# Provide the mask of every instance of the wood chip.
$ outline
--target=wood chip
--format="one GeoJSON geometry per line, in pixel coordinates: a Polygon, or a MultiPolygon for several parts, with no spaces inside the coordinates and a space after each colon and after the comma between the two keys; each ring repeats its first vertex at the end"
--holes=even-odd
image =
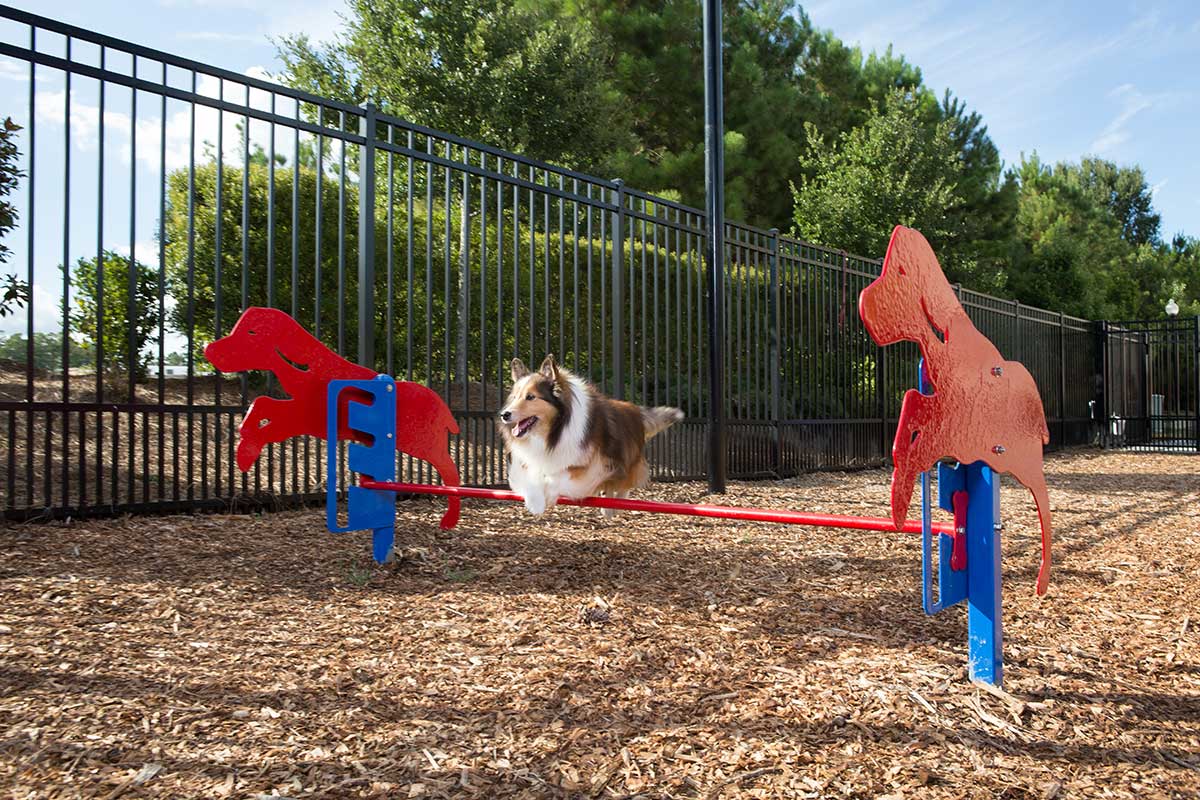
{"type": "MultiPolygon", "coordinates": [[[[1076,451],[1050,456],[1046,467],[1056,516],[1052,592],[1040,601],[1032,592],[1038,555],[1037,520],[1027,491],[1004,484],[1005,687],[972,686],[966,679],[965,616],[959,607],[928,618],[919,608],[919,548],[915,537],[626,514],[610,522],[591,510],[560,508],[534,520],[516,506],[469,502],[452,536],[438,530],[442,504],[421,499],[400,504],[398,534],[405,556],[382,568],[369,561],[369,535],[328,535],[319,508],[270,514],[115,518],[32,524],[0,523],[0,711],[7,733],[0,741],[0,782],[15,796],[298,798],[765,797],[1090,797],[1194,797],[1200,782],[1197,741],[1200,582],[1185,579],[1200,567],[1198,461],[1190,457],[1076,451]]],[[[813,473],[779,482],[731,483],[722,503],[887,516],[888,472],[813,473]]],[[[687,503],[704,498],[704,483],[655,483],[639,496],[687,503]]]]}

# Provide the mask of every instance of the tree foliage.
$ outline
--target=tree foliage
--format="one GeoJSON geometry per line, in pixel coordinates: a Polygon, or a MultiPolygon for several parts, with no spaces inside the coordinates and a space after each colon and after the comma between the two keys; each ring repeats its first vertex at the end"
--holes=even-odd
{"type": "Polygon", "coordinates": [[[72,304],[68,311],[71,331],[78,337],[76,343],[79,347],[96,350],[97,367],[118,380],[132,371],[134,380],[144,380],[151,355],[146,346],[157,342],[160,317],[158,311],[158,271],[140,262],[131,262],[129,257],[105,250],[100,266],[95,258],[80,258],[70,273],[72,304]]]}
{"type": "MultiPolygon", "coordinates": [[[[920,68],[890,48],[865,54],[815,26],[794,0],[725,0],[723,10],[727,215],[764,228],[790,228],[821,243],[869,256],[880,257],[893,224],[914,224],[931,239],[950,278],[974,289],[1073,314],[1117,317],[1158,316],[1166,297],[1194,298],[1198,282],[1194,240],[1182,234],[1165,240],[1143,171],[1090,157],[1049,167],[1033,157],[1006,169],[982,116],[948,90],[939,98],[925,84],[920,68]]],[[[414,0],[351,0],[344,30],[321,46],[302,36],[279,42],[286,82],[352,103],[374,101],[385,110],[427,125],[593,173],[623,178],[627,184],[699,207],[704,204],[704,108],[700,12],[694,3],[677,0],[565,0],[537,4],[516,0],[418,3],[414,0]]]]}
{"type": "Polygon", "coordinates": [[[793,188],[796,232],[813,242],[881,258],[894,225],[901,224],[920,229],[939,252],[956,243],[961,233],[952,212],[965,202],[957,186],[963,169],[959,150],[952,138],[952,123],[945,119],[930,127],[923,119],[921,98],[903,89],[894,89],[862,125],[830,140],[809,124],[807,148],[799,160],[807,175],[793,188]]]}
{"type": "MultiPolygon", "coordinates": [[[[21,128],[8,117],[0,126],[0,264],[7,263],[12,251],[2,242],[17,224],[18,216],[16,208],[7,198],[15,189],[23,174],[17,166],[19,151],[14,137],[21,128]]],[[[0,318],[15,312],[17,308],[29,303],[29,285],[14,274],[0,275],[0,318]]]]}
{"type": "MultiPolygon", "coordinates": [[[[63,344],[61,332],[35,332],[33,336],[33,364],[36,369],[51,371],[62,370],[63,344]]],[[[5,337],[0,337],[0,361],[16,364],[26,364],[28,360],[28,351],[27,340],[23,334],[16,333],[5,337]]],[[[93,364],[94,356],[91,347],[84,343],[70,343],[68,353],[69,367],[73,368],[84,367],[93,364]]]]}
{"type": "Polygon", "coordinates": [[[315,44],[305,35],[282,39],[279,52],[285,66],[284,79],[292,85],[351,103],[375,102],[383,111],[435,128],[569,166],[596,168],[613,148],[625,127],[619,120],[621,106],[602,78],[601,57],[606,50],[596,41],[590,27],[541,5],[497,0],[349,0],[346,28],[331,43],[315,44]]]}
{"type": "Polygon", "coordinates": [[[1079,163],[1044,164],[1035,155],[1023,160],[1014,172],[1019,188],[1015,252],[1008,270],[1008,290],[1022,302],[1093,319],[1152,318],[1162,316],[1165,303],[1173,294],[1187,302],[1200,280],[1193,240],[1178,236],[1170,245],[1161,241],[1159,216],[1152,209],[1151,192],[1139,167],[1123,167],[1098,159],[1084,159],[1079,163]]]}

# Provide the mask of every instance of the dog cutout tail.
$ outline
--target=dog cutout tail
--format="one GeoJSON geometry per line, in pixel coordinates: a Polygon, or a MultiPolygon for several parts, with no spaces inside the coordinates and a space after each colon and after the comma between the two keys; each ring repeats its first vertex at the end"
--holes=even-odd
{"type": "Polygon", "coordinates": [[[684,413],[679,408],[661,407],[645,408],[644,406],[641,410],[642,419],[645,430],[645,436],[647,440],[684,418],[684,413]]]}

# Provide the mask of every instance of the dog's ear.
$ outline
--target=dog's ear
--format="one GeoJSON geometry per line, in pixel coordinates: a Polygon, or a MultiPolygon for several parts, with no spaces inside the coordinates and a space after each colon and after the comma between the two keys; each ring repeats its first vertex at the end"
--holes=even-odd
{"type": "Polygon", "coordinates": [[[553,354],[548,354],[543,361],[539,371],[543,375],[552,380],[557,381],[558,377],[558,371],[553,354]]]}
{"type": "Polygon", "coordinates": [[[530,371],[519,358],[514,358],[511,363],[511,377],[514,382],[530,374],[530,371]]]}

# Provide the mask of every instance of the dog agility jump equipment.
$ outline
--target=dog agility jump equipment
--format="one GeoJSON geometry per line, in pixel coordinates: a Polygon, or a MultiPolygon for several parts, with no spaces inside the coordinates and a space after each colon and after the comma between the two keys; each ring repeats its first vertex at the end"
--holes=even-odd
{"type": "MultiPolygon", "coordinates": [[[[922,544],[922,605],[928,615],[965,602],[967,606],[970,678],[998,686],[1002,680],[1002,647],[999,473],[1008,472],[1033,491],[1042,531],[1042,559],[1037,582],[1038,594],[1046,591],[1050,559],[1050,516],[1041,458],[1048,434],[1037,386],[1022,364],[1003,360],[996,349],[969,321],[923,235],[899,226],[893,232],[880,276],[860,294],[859,311],[867,330],[880,346],[904,340],[917,342],[922,355],[917,387],[904,396],[894,445],[890,519],[600,497],[558,500],[565,505],[862,530],[920,533],[922,544]],[[936,468],[939,506],[953,514],[953,525],[932,522],[930,470],[936,468]],[[921,484],[921,520],[908,521],[908,509],[918,476],[921,484]]],[[[449,506],[440,524],[448,530],[457,524],[461,497],[522,502],[515,492],[463,487],[449,453],[449,434],[458,432],[451,413],[437,394],[422,386],[380,375],[335,355],[283,312],[270,309],[248,308],[230,334],[205,349],[210,362],[223,371],[266,369],[275,373],[291,400],[260,397],[253,402],[239,430],[238,464],[247,471],[266,442],[302,435],[323,435],[329,443],[326,514],[330,531],[373,530],[373,557],[382,564],[392,552],[395,536],[396,495],[445,495],[449,506]],[[396,482],[397,451],[432,463],[444,485],[396,482]],[[347,468],[359,478],[345,488],[346,524],[339,522],[341,490],[336,447],[347,439],[347,468]]]]}

